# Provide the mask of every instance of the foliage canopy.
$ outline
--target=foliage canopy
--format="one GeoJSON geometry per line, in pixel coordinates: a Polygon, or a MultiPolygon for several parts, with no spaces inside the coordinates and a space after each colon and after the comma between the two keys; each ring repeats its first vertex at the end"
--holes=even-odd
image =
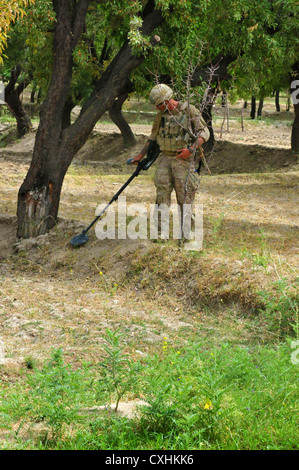
{"type": "MultiPolygon", "coordinates": [[[[237,0],[233,2],[229,0],[155,0],[155,6],[163,11],[164,23],[156,30],[161,39],[160,46],[148,53],[151,49],[149,38],[142,32],[142,13],[147,3],[145,0],[110,0],[100,2],[91,1],[87,14],[85,30],[73,54],[73,75],[71,91],[72,97],[76,102],[82,102],[90,95],[95,83],[118,52],[124,42],[128,41],[136,55],[144,54],[146,59],[142,66],[135,70],[131,77],[136,92],[146,94],[155,81],[166,75],[170,77],[176,85],[180,94],[184,91],[186,75],[194,72],[197,66],[210,63],[215,57],[229,55],[235,59],[231,62],[229,80],[222,84],[223,89],[234,88],[239,96],[245,98],[252,95],[264,96],[273,90],[288,86],[291,68],[298,58],[299,24],[298,20],[299,6],[297,0],[237,0]]],[[[0,52],[6,47],[3,73],[7,75],[13,64],[21,63],[25,74],[30,74],[34,83],[42,87],[45,93],[49,83],[52,61],[52,45],[55,16],[51,0],[41,0],[37,2],[30,0],[5,2],[5,14],[1,3],[1,21],[0,52]],[[11,27],[10,36],[6,44],[8,27],[11,27]]]]}

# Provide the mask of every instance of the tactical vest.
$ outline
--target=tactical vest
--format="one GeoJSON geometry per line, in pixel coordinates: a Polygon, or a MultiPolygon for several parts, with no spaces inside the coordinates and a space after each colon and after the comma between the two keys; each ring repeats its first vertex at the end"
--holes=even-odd
{"type": "Polygon", "coordinates": [[[186,148],[187,146],[192,144],[192,141],[188,132],[187,133],[188,123],[188,119],[185,113],[180,113],[176,115],[171,115],[168,113],[163,113],[161,120],[157,137],[157,141],[159,145],[162,152],[171,153],[176,153],[178,149],[186,148]]]}

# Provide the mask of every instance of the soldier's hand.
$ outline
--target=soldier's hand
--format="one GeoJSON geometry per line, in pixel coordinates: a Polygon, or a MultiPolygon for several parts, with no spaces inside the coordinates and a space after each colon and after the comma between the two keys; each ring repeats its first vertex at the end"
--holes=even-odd
{"type": "Polygon", "coordinates": [[[143,156],[142,152],[141,154],[140,152],[138,155],[133,158],[132,158],[128,160],[127,159],[127,164],[133,164],[138,165],[138,163],[142,160],[143,156]]]}
{"type": "Polygon", "coordinates": [[[191,156],[191,152],[188,148],[184,148],[177,151],[178,155],[177,154],[176,158],[187,159],[191,156]]]}

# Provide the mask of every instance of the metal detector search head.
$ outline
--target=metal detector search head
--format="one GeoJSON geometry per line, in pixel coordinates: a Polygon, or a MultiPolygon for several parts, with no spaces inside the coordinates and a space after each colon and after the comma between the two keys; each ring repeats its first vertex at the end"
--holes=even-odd
{"type": "Polygon", "coordinates": [[[88,236],[83,232],[82,233],[72,238],[70,242],[72,246],[77,247],[85,244],[88,240],[88,236]]]}

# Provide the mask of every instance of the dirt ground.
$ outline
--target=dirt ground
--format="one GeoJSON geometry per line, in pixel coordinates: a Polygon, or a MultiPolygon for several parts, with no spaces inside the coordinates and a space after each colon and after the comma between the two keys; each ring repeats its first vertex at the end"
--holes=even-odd
{"type": "MultiPolygon", "coordinates": [[[[132,171],[125,163],[128,158],[137,154],[150,132],[150,125],[131,125],[138,141],[135,147],[125,149],[117,128],[111,124],[99,123],[87,143],[76,157],[65,179],[60,206],[60,222],[54,230],[38,238],[20,241],[16,240],[16,203],[18,189],[27,171],[34,144],[34,131],[19,141],[0,149],[1,174],[0,179],[0,306],[1,312],[0,337],[4,350],[2,375],[4,379],[19,373],[26,357],[32,356],[40,360],[49,355],[50,348],[63,347],[69,361],[77,363],[84,359],[96,362],[102,342],[102,335],[106,328],[121,327],[129,339],[134,356],[141,356],[162,343],[165,336],[176,342],[183,330],[187,335],[205,335],[220,341],[226,338],[245,345],[247,341],[273,340],[272,336],[262,329],[256,317],[250,315],[258,309],[257,291],[284,277],[291,283],[298,275],[298,159],[290,150],[291,123],[283,114],[271,123],[246,121],[243,132],[238,119],[231,120],[229,130],[224,124],[221,135],[222,116],[215,120],[216,147],[208,163],[212,176],[204,170],[197,199],[204,206],[204,247],[201,253],[182,252],[175,241],[154,244],[151,240],[97,240],[92,230],[88,244],[79,249],[73,249],[68,241],[94,219],[96,205],[107,202],[126,180],[132,171]]],[[[155,192],[152,168],[148,173],[138,176],[126,190],[127,202],[154,203],[155,192]]]]}

